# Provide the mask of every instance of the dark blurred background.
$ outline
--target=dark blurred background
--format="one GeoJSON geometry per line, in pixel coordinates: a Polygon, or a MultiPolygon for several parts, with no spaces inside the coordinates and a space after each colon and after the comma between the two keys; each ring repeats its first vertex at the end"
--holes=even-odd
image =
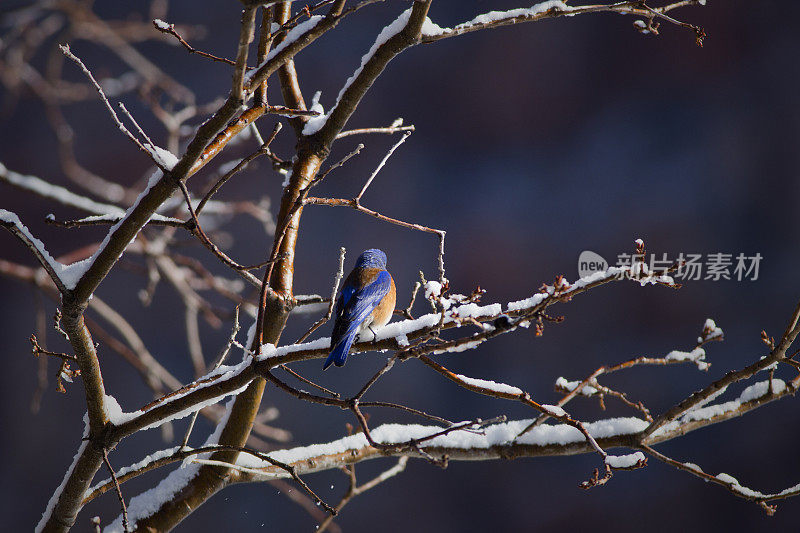
{"type": "MultiPolygon", "coordinates": [[[[527,297],[559,273],[575,279],[579,252],[592,249],[613,263],[641,236],[652,253],[725,253],[763,256],[758,280],[689,281],[679,290],[616,282],[551,310],[567,318],[536,338],[531,330],[504,336],[476,350],[445,356],[441,361],[460,373],[522,386],[543,403],[556,403],[555,378],[582,379],[601,364],[692,347],[707,316],[725,330],[725,342],[708,346],[709,372],[686,366],[635,369],[606,379],[658,413],[711,381],[766,354],[759,331],[779,337],[797,300],[800,226],[800,99],[798,2],[729,0],[675,11],[675,17],[702,26],[709,36],[699,49],[691,32],[663,22],[658,37],[637,34],[631,17],[602,14],[546,21],[473,34],[408,50],[391,63],[350,122],[351,127],[384,126],[401,116],[418,129],[387,163],[363,200],[365,205],[392,216],[447,230],[447,273],[454,291],[468,293],[478,284],[487,290],[486,303],[527,297]]],[[[453,463],[444,471],[423,461],[411,461],[405,473],[351,502],[337,521],[346,531],[509,531],[795,531],[800,500],[779,501],[777,515],[768,518],[757,506],[653,460],[645,469],[618,473],[606,486],[583,492],[577,487],[598,465],[597,456],[453,463]]],[[[64,396],[48,389],[39,415],[28,413],[38,368],[27,341],[34,328],[34,290],[0,277],[0,345],[4,346],[3,415],[0,511],[8,531],[28,530],[38,519],[78,447],[85,408],[80,384],[71,385],[64,396]]],[[[791,398],[658,446],[665,454],[737,477],[742,484],[767,492],[780,490],[799,482],[797,405],[791,398]]],[[[435,278],[436,238],[382,223],[346,209],[307,208],[298,245],[295,292],[328,294],[339,246],[348,247],[347,269],[361,250],[375,245],[386,251],[403,307],[419,270],[435,278]]],[[[409,4],[393,0],[363,10],[299,56],[298,69],[307,100],[319,89],[326,109],[381,29],[409,4]]],[[[229,488],[195,512],[182,524],[183,531],[314,531],[315,521],[269,484],[229,488]]],[[[164,286],[144,311],[136,295],[147,281],[131,272],[116,271],[97,292],[138,326],[150,351],[181,380],[192,379],[181,317],[174,293],[164,286]]],[[[470,395],[413,360],[398,366],[370,393],[374,399],[402,402],[456,420],[505,414],[513,418],[530,417],[530,411],[511,403],[470,395]]],[[[69,187],[55,155],[55,141],[38,100],[25,93],[5,96],[0,133],[0,163],[69,187]]],[[[113,181],[132,186],[149,173],[148,160],[118,133],[98,101],[92,100],[64,108],[75,133],[80,163],[113,181]]],[[[201,104],[228,92],[230,69],[161,42],[146,42],[136,48],[193,91],[201,104]]],[[[293,432],[293,446],[332,440],[344,434],[349,413],[305,404],[268,388],[263,404],[281,409],[275,424],[293,432]]],[[[206,26],[207,34],[192,44],[220,55],[234,56],[239,27],[239,3],[199,1],[169,5],[168,22],[206,26]]],[[[56,255],[99,240],[104,229],[59,229],[43,223],[47,212],[66,218],[77,213],[3,186],[0,207],[15,210],[56,255]]],[[[339,141],[330,160],[334,161],[363,141],[367,150],[327,179],[318,195],[353,196],[396,138],[370,136],[339,141]]],[[[369,353],[322,375],[319,360],[297,366],[299,372],[349,395],[382,365],[385,356],[369,353]]],[[[107,390],[131,411],[152,399],[138,375],[113,353],[102,353],[107,390]]],[[[237,217],[225,228],[237,238],[229,253],[244,263],[262,261],[270,239],[251,218],[237,217]]],[[[268,194],[277,203],[281,178],[262,165],[227,184],[222,197],[241,200],[268,194]]],[[[430,18],[447,27],[489,10],[519,7],[509,1],[435,1],[430,18]]],[[[111,458],[118,468],[166,445],[156,430],[125,440],[111,458]]],[[[115,77],[127,69],[110,53],[79,41],[73,48],[96,73],[115,77]]],[[[119,513],[115,496],[108,494],[82,511],[75,531],[86,531],[94,514],[107,523],[119,513]]],[[[636,415],[610,399],[605,413],[592,401],[578,399],[569,411],[585,419],[636,415]]],[[[332,504],[348,487],[341,472],[327,472],[306,478],[332,504]]],[[[101,17],[147,19],[147,8],[98,1],[94,9],[101,17]]],[[[157,142],[164,136],[144,104],[132,93],[121,98],[157,142]]],[[[33,265],[28,253],[9,234],[0,233],[1,257],[33,265]]],[[[226,326],[202,332],[206,354],[215,354],[229,332],[226,326]]],[[[123,486],[127,498],[152,485],[169,471],[165,468],[123,486]]],[[[357,467],[363,482],[393,463],[380,459],[357,467]]],[[[293,318],[283,339],[295,339],[316,317],[293,318]]],[[[291,154],[292,137],[287,128],[275,143],[278,154],[291,154]]],[[[375,410],[370,423],[417,420],[375,410]]],[[[256,148],[251,140],[224,154],[242,157],[256,148]]],[[[202,442],[212,426],[201,420],[192,442],[202,442]]],[[[211,266],[215,260],[201,248],[195,255],[211,266]]],[[[52,348],[65,348],[49,329],[52,348]]]]}

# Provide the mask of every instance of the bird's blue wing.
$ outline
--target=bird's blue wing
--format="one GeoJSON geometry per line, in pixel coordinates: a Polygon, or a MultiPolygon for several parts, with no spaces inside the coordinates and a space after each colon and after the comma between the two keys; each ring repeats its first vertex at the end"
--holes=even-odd
{"type": "Polygon", "coordinates": [[[337,311],[344,308],[348,304],[351,297],[356,292],[356,288],[352,285],[346,284],[343,288],[340,297],[339,301],[337,303],[337,311]]]}
{"type": "Polygon", "coordinates": [[[332,363],[339,367],[344,364],[357,331],[361,324],[377,306],[388,292],[391,285],[391,277],[387,271],[381,271],[372,282],[360,289],[356,289],[349,284],[344,287],[336,306],[336,322],[332,338],[332,349],[322,369],[328,368],[332,363]]]}
{"type": "Polygon", "coordinates": [[[337,299],[334,311],[335,323],[334,329],[332,335],[332,339],[335,346],[343,336],[347,328],[347,324],[342,318],[353,295],[356,293],[357,289],[352,283],[350,277],[348,277],[337,299]]]}
{"type": "Polygon", "coordinates": [[[359,290],[355,291],[348,302],[344,305],[343,314],[341,319],[349,325],[344,335],[347,336],[354,333],[360,325],[375,308],[389,291],[391,283],[391,275],[386,271],[381,271],[373,281],[359,290]]]}

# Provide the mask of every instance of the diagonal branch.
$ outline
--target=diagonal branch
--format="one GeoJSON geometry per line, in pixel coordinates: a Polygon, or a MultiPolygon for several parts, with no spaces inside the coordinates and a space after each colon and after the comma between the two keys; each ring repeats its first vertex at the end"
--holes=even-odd
{"type": "Polygon", "coordinates": [[[23,224],[15,213],[0,208],[0,225],[7,229],[18,238],[21,242],[27,246],[48,274],[58,289],[60,293],[64,294],[69,288],[69,280],[65,281],[62,277],[67,267],[54,259],[47,251],[44,247],[43,243],[32,235],[28,228],[23,224]]]}
{"type": "Polygon", "coordinates": [[[171,24],[159,19],[154,19],[152,22],[154,27],[160,32],[165,34],[174,36],[178,41],[185,48],[191,53],[196,54],[214,61],[222,62],[233,66],[237,64],[232,60],[226,58],[214,56],[214,55],[197,49],[191,46],[176,30],[174,24],[171,24]]]}
{"type": "Polygon", "coordinates": [[[362,57],[361,65],[342,88],[332,109],[325,115],[309,121],[303,130],[303,134],[310,137],[307,141],[312,145],[324,148],[329,148],[359,104],[366,93],[391,60],[406,49],[420,42],[423,25],[427,19],[427,14],[432,0],[414,1],[412,7],[399,16],[394,22],[384,28],[369,51],[362,57]]]}
{"type": "Polygon", "coordinates": [[[784,359],[788,350],[800,332],[800,303],[793,313],[786,331],[780,343],[764,358],[738,371],[731,371],[721,378],[677,404],[655,419],[649,426],[645,432],[646,435],[652,435],[660,428],[673,421],[686,412],[722,391],[734,383],[751,377],[758,372],[784,359]]]}
{"type": "Polygon", "coordinates": [[[59,47],[66,57],[77,64],[91,82],[111,116],[113,120],[121,132],[131,140],[138,148],[149,156],[154,162],[158,166],[163,169],[163,163],[160,159],[155,151],[144,146],[139,139],[134,136],[120,120],[104,93],[102,89],[95,79],[91,72],[78,57],[71,52],[69,45],[59,45],[59,47]]]}

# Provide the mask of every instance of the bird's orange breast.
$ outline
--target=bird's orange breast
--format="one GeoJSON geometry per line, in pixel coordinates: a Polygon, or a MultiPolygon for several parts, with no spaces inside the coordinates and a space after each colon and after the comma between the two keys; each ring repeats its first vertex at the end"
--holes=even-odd
{"type": "MultiPolygon", "coordinates": [[[[389,272],[390,286],[388,292],[372,312],[372,325],[380,327],[388,323],[392,316],[395,308],[396,300],[396,289],[394,281],[389,272]]],[[[359,279],[360,283],[357,285],[362,287],[372,283],[383,270],[378,268],[364,268],[359,274],[359,279]]]]}
{"type": "Polygon", "coordinates": [[[390,274],[390,285],[388,293],[384,297],[373,312],[373,324],[379,327],[383,326],[389,322],[394,312],[396,301],[396,291],[395,284],[390,274]]]}

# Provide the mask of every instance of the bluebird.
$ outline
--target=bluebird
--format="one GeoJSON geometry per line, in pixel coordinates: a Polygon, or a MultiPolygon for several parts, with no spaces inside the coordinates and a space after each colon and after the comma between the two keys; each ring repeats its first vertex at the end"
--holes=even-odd
{"type": "Polygon", "coordinates": [[[353,342],[358,335],[369,329],[374,333],[372,326],[381,327],[388,323],[394,311],[396,299],[396,289],[392,277],[386,269],[387,258],[384,252],[378,249],[368,249],[359,256],[353,270],[346,279],[335,307],[335,321],[331,341],[331,350],[322,370],[326,370],[331,364],[343,366],[353,342]]]}

